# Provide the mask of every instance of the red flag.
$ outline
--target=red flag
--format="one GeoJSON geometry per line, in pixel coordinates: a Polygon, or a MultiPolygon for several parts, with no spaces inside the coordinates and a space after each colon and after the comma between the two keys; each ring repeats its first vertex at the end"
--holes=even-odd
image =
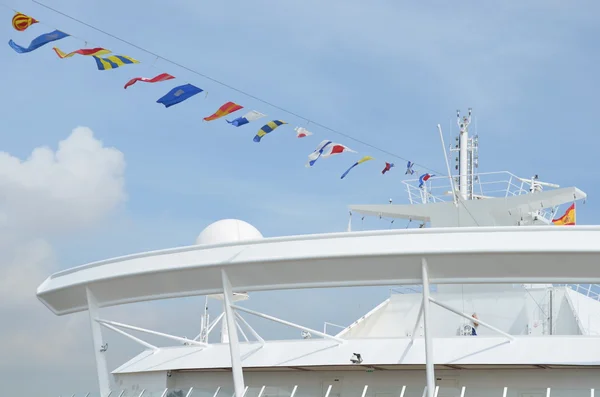
{"type": "Polygon", "coordinates": [[[394,164],[392,163],[385,162],[385,167],[382,171],[381,173],[384,174],[388,171],[390,171],[391,168],[394,167],[394,164]]]}
{"type": "Polygon", "coordinates": [[[167,73],[162,73],[152,78],[138,77],[132,79],[125,84],[124,89],[134,84],[138,81],[153,83],[160,82],[172,79],[176,78],[175,77],[167,73]]]}

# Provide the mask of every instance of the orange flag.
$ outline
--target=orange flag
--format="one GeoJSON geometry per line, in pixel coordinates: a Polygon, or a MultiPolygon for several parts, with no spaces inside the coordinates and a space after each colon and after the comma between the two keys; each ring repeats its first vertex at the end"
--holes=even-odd
{"type": "Polygon", "coordinates": [[[204,118],[205,121],[210,121],[215,120],[222,117],[230,114],[234,112],[243,108],[243,106],[241,106],[232,102],[228,102],[223,105],[212,115],[204,118]]]}

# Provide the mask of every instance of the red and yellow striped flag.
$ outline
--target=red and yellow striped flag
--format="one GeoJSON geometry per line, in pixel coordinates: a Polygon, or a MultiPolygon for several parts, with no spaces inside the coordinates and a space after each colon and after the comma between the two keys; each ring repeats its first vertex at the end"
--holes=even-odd
{"type": "Polygon", "coordinates": [[[564,215],[557,219],[552,220],[552,222],[556,225],[575,225],[576,223],[576,216],[575,203],[573,203],[566,211],[564,215]]]}
{"type": "Polygon", "coordinates": [[[228,102],[223,105],[212,115],[204,118],[205,121],[210,121],[215,120],[222,117],[230,114],[234,112],[243,108],[243,106],[241,106],[232,102],[228,102]]]}
{"type": "Polygon", "coordinates": [[[21,13],[17,13],[13,16],[12,21],[12,27],[18,31],[24,31],[31,25],[40,22],[36,20],[36,19],[21,13]]]}
{"type": "Polygon", "coordinates": [[[112,52],[103,48],[80,49],[69,53],[65,53],[58,48],[53,46],[53,49],[59,57],[62,59],[71,57],[77,54],[85,56],[93,56],[106,55],[112,52]]]}

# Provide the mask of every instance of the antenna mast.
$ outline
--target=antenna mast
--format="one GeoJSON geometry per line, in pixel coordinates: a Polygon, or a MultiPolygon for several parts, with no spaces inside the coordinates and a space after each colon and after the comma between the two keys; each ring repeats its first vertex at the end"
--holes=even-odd
{"type": "Polygon", "coordinates": [[[456,139],[457,143],[454,148],[450,148],[451,152],[458,152],[458,157],[455,158],[457,164],[455,168],[458,172],[458,176],[457,180],[461,197],[465,200],[472,200],[474,192],[475,168],[478,168],[478,136],[469,137],[469,127],[471,123],[472,109],[468,108],[468,115],[461,118],[459,109],[457,112],[457,123],[459,127],[459,135],[456,139]]]}

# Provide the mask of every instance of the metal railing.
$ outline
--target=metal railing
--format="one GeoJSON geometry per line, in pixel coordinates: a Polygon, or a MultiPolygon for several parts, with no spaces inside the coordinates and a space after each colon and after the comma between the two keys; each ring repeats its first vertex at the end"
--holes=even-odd
{"type": "MultiPolygon", "coordinates": [[[[468,199],[479,199],[505,197],[517,196],[532,193],[532,188],[537,191],[543,190],[545,185],[546,188],[553,188],[559,186],[542,182],[539,183],[526,178],[521,178],[507,171],[497,171],[499,172],[480,173],[475,175],[473,179],[472,197],[468,199]]],[[[402,182],[405,186],[410,204],[419,204],[453,201],[453,186],[457,189],[459,176],[452,175],[453,182],[448,176],[434,176],[425,181],[421,187],[419,178],[407,180],[402,182]]],[[[546,209],[540,209],[538,216],[551,220],[557,208],[548,208],[546,209]]]]}
{"type": "MultiPolygon", "coordinates": [[[[372,397],[381,394],[397,397],[424,397],[426,393],[426,387],[412,385],[400,385],[396,386],[384,385],[366,385],[354,388],[340,387],[340,385],[323,383],[322,385],[301,387],[297,385],[289,386],[246,386],[243,397],[366,397],[372,397]]],[[[565,397],[594,397],[596,388],[507,387],[491,387],[487,388],[456,385],[450,386],[435,386],[434,397],[442,396],[461,397],[511,397],[526,396],[565,397]]],[[[200,387],[191,387],[189,388],[167,388],[156,390],[114,390],[107,396],[92,393],[82,394],[66,394],[59,397],[235,397],[231,387],[204,388],[200,387]]],[[[600,380],[597,387],[600,388],[600,380]]]]}

